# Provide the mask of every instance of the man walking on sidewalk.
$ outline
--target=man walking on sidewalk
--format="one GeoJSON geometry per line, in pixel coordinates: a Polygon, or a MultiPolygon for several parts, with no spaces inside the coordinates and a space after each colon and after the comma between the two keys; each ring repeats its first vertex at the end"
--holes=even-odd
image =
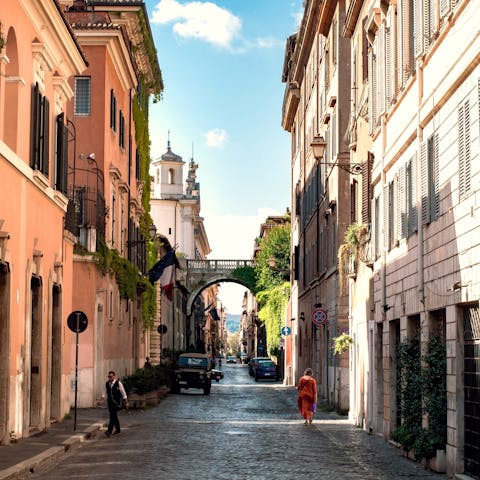
{"type": "Polygon", "coordinates": [[[110,418],[107,431],[104,433],[108,438],[113,434],[120,434],[120,424],[118,416],[118,412],[122,407],[122,400],[126,408],[128,411],[128,399],[123,384],[115,378],[115,372],[109,370],[108,375],[108,380],[106,384],[104,399],[106,395],[110,418]],[[116,431],[113,431],[114,427],[116,431]]]}

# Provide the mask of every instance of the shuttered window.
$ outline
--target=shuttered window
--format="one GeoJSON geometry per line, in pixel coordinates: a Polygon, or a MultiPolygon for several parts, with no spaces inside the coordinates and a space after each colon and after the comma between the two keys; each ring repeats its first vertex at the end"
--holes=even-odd
{"type": "Polygon", "coordinates": [[[30,165],[32,169],[41,171],[47,178],[49,174],[49,124],[50,120],[49,107],[49,100],[41,94],[38,83],[32,87],[32,104],[31,127],[31,154],[30,165]]]}
{"type": "Polygon", "coordinates": [[[125,120],[122,112],[120,109],[119,116],[119,146],[122,148],[126,147],[125,146],[125,120]]]}
{"type": "Polygon", "coordinates": [[[458,139],[459,173],[459,191],[460,199],[464,198],[470,193],[471,185],[471,144],[470,121],[470,113],[469,102],[467,99],[463,104],[458,107],[458,139]]]}
{"type": "Polygon", "coordinates": [[[68,131],[64,122],[64,113],[58,115],[56,119],[56,147],[55,170],[55,189],[67,195],[67,185],[68,163],[68,131]]]}
{"type": "Polygon", "coordinates": [[[90,107],[91,101],[91,77],[75,77],[74,108],[74,114],[78,116],[89,116],[91,113],[90,107]]]}
{"type": "Polygon", "coordinates": [[[361,215],[363,224],[370,224],[372,220],[371,213],[371,202],[372,198],[371,191],[371,174],[373,163],[373,155],[369,151],[367,159],[362,165],[362,213],[361,215]]]}
{"type": "Polygon", "coordinates": [[[385,86],[386,106],[387,110],[390,106],[393,99],[393,95],[395,79],[394,59],[393,44],[393,27],[394,23],[393,19],[394,11],[394,7],[391,5],[388,11],[387,22],[385,30],[385,86]]]}
{"type": "Polygon", "coordinates": [[[396,216],[399,214],[395,207],[396,203],[395,198],[395,186],[397,182],[393,181],[388,184],[388,241],[389,239],[388,246],[390,250],[395,246],[396,242],[396,216]]]}
{"type": "Polygon", "coordinates": [[[422,224],[427,224],[438,218],[439,214],[439,171],[438,134],[436,133],[430,137],[427,141],[421,144],[420,162],[421,176],[421,194],[422,216],[422,224]]]}
{"type": "Polygon", "coordinates": [[[380,226],[380,195],[374,199],[374,219],[373,223],[374,241],[374,255],[377,259],[380,254],[380,237],[379,232],[380,226]]]}
{"type": "Polygon", "coordinates": [[[398,183],[397,210],[397,227],[398,237],[401,239],[407,237],[408,233],[408,219],[407,208],[406,185],[406,166],[402,165],[399,170],[398,177],[398,183]]]}
{"type": "Polygon", "coordinates": [[[357,180],[353,179],[351,184],[350,187],[350,223],[352,224],[357,223],[357,207],[358,185],[357,180]]]}
{"type": "Polygon", "coordinates": [[[116,131],[116,118],[117,102],[113,89],[111,89],[110,96],[110,127],[115,133],[116,131]]]}
{"type": "Polygon", "coordinates": [[[368,116],[369,116],[369,133],[373,133],[376,129],[378,116],[378,106],[379,98],[378,100],[379,93],[377,89],[377,74],[378,76],[377,67],[377,62],[376,51],[377,41],[376,39],[369,52],[369,85],[368,83],[369,91],[368,116]]]}
{"type": "Polygon", "coordinates": [[[388,229],[389,221],[389,188],[387,184],[383,189],[383,246],[385,250],[389,250],[390,239],[389,234],[389,227],[388,229]]]}
{"type": "Polygon", "coordinates": [[[385,111],[385,91],[386,69],[385,43],[386,31],[385,25],[383,22],[379,29],[376,39],[377,53],[376,57],[377,61],[377,74],[376,83],[378,95],[378,108],[377,115],[380,117],[385,111]]]}
{"type": "Polygon", "coordinates": [[[414,157],[406,164],[406,205],[408,221],[408,236],[410,236],[418,230],[417,221],[416,193],[416,157],[414,157]]]}

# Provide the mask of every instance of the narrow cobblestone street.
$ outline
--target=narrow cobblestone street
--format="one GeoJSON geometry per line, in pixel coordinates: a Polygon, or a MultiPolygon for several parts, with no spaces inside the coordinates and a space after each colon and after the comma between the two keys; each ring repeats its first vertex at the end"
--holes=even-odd
{"type": "Polygon", "coordinates": [[[280,382],[262,381],[256,383],[244,365],[228,365],[224,367],[225,377],[220,383],[213,383],[211,396],[206,396],[199,390],[188,390],[176,395],[170,395],[156,407],[142,412],[133,412],[121,416],[122,435],[106,438],[101,431],[97,438],[65,456],[59,464],[46,471],[35,473],[29,479],[106,479],[119,478],[123,480],[174,479],[190,480],[211,479],[324,479],[418,479],[422,478],[443,479],[448,477],[423,470],[422,466],[400,456],[382,440],[353,427],[344,419],[333,413],[317,413],[313,426],[305,426],[296,409],[296,390],[291,387],[284,387],[280,382]]]}

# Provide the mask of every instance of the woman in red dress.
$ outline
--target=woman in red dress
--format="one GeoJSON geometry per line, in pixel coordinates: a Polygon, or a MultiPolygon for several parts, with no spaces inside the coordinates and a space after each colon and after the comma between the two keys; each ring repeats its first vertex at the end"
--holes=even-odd
{"type": "Polygon", "coordinates": [[[305,424],[311,424],[313,419],[313,413],[314,413],[317,401],[317,387],[315,378],[312,376],[313,372],[311,368],[307,368],[304,373],[304,374],[300,379],[297,387],[298,393],[298,407],[301,414],[305,419],[305,424]]]}

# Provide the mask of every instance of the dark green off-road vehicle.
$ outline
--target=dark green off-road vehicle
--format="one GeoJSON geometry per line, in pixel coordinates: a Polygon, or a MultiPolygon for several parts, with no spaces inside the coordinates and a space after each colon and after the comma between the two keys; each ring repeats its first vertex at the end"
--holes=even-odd
{"type": "Polygon", "coordinates": [[[205,395],[209,395],[211,388],[211,361],[209,355],[198,353],[185,353],[180,355],[176,363],[172,380],[171,389],[172,393],[179,393],[182,388],[185,389],[193,388],[202,389],[205,395]]]}

